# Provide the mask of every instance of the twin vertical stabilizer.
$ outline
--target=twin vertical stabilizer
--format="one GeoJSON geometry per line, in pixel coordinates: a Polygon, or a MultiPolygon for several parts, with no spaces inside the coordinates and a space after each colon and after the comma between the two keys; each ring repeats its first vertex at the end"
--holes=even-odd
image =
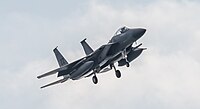
{"type": "Polygon", "coordinates": [[[64,65],[67,65],[68,63],[61,53],[58,51],[57,46],[54,50],[53,48],[53,51],[55,54],[57,60],[60,67],[64,65]]]}
{"type": "Polygon", "coordinates": [[[93,51],[93,50],[88,44],[85,40],[86,40],[86,38],[80,42],[83,48],[86,55],[88,55],[92,53],[93,51]]]}

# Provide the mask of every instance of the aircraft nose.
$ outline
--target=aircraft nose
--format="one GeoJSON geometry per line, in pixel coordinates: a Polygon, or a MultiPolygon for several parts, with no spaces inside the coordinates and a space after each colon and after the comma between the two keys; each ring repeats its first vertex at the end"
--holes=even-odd
{"type": "Polygon", "coordinates": [[[133,36],[136,40],[143,36],[146,31],[146,29],[142,28],[136,28],[138,29],[133,29],[132,34],[133,36]]]}
{"type": "Polygon", "coordinates": [[[146,32],[146,29],[142,28],[138,28],[140,29],[137,29],[138,33],[142,35],[146,32]]]}

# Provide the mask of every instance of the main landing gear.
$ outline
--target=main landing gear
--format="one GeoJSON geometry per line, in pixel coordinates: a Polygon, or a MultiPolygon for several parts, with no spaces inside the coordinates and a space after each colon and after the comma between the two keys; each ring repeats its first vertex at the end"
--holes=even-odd
{"type": "Polygon", "coordinates": [[[98,83],[98,79],[96,75],[96,73],[92,78],[93,83],[96,84],[98,83]]]}
{"type": "Polygon", "coordinates": [[[113,67],[114,68],[116,77],[119,78],[121,77],[121,73],[118,69],[117,71],[116,68],[113,63],[111,66],[111,69],[113,67]]]}
{"type": "Polygon", "coordinates": [[[93,83],[96,84],[98,83],[98,79],[96,75],[96,73],[99,73],[100,71],[100,67],[97,67],[93,72],[94,76],[92,78],[93,83]]]}
{"type": "MultiPolygon", "coordinates": [[[[121,76],[121,72],[115,68],[117,67],[114,66],[114,64],[112,64],[110,65],[111,69],[114,68],[115,74],[117,78],[120,78],[121,76]]],[[[96,84],[98,83],[98,79],[96,75],[96,73],[94,73],[94,76],[92,78],[93,83],[96,84]]],[[[126,66],[129,67],[129,63],[127,62],[126,66]]]]}

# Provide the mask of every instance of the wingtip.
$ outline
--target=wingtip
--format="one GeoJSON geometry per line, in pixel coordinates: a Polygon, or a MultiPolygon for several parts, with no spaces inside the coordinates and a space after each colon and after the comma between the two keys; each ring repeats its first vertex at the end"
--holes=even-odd
{"type": "Polygon", "coordinates": [[[142,48],[143,50],[147,50],[147,48],[142,48]]]}
{"type": "Polygon", "coordinates": [[[44,76],[40,75],[36,77],[39,79],[43,77],[44,76]]]}
{"type": "Polygon", "coordinates": [[[43,85],[45,86],[41,86],[40,89],[42,89],[48,87],[50,85],[43,85]]]}
{"type": "Polygon", "coordinates": [[[41,87],[39,88],[41,89],[46,88],[43,86],[41,87]]]}

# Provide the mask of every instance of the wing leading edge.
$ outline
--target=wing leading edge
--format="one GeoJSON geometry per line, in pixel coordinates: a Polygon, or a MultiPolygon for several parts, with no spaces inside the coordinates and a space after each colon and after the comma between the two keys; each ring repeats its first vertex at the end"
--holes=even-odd
{"type": "Polygon", "coordinates": [[[41,89],[46,87],[54,85],[60,83],[62,83],[68,80],[69,78],[70,77],[65,77],[61,79],[54,82],[48,84],[41,87],[40,86],[41,89]]]}
{"type": "Polygon", "coordinates": [[[48,72],[41,75],[37,76],[38,79],[48,76],[55,74],[58,72],[66,70],[68,68],[67,64],[66,66],[61,67],[48,72]]]}

